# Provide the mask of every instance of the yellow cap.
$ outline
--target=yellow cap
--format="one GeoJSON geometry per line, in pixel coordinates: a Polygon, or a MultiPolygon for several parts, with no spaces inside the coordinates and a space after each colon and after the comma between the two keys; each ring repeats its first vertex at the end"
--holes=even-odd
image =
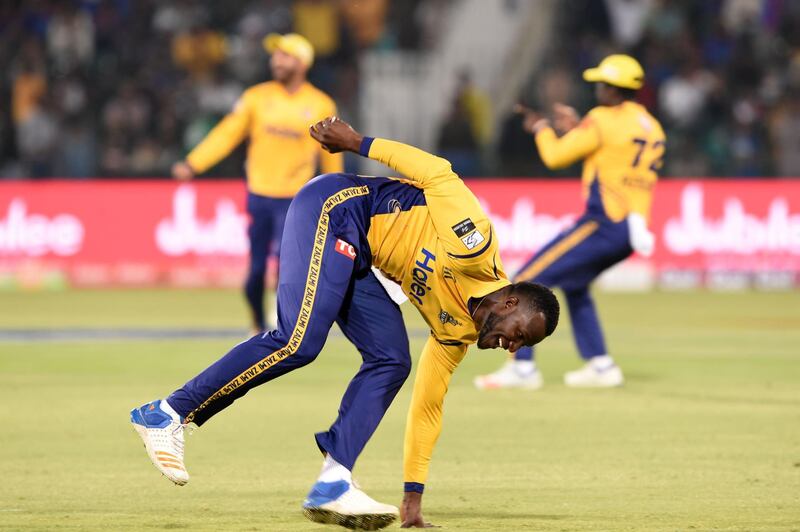
{"type": "Polygon", "coordinates": [[[271,54],[278,50],[280,50],[300,60],[306,67],[310,67],[313,63],[314,57],[314,49],[310,42],[304,37],[296,33],[291,33],[283,35],[275,33],[271,33],[264,38],[262,43],[266,51],[271,54]]]}
{"type": "Polygon", "coordinates": [[[644,81],[644,73],[643,69],[637,60],[630,56],[621,54],[618,54],[605,57],[597,67],[588,69],[583,72],[583,79],[590,82],[603,82],[618,87],[630,89],[640,89],[644,81]]]}

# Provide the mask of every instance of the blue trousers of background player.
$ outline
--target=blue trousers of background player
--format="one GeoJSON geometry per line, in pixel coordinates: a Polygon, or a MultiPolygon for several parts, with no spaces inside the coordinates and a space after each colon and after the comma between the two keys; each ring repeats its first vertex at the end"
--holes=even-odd
{"type": "MultiPolygon", "coordinates": [[[[627,220],[614,223],[603,214],[586,214],[567,230],[562,233],[534,255],[520,270],[514,281],[534,281],[549,287],[562,289],[566,298],[575,342],[581,357],[586,360],[608,353],[596,309],[589,289],[591,282],[605,270],[631,255],[633,251],[630,246],[627,220]]],[[[533,360],[534,351],[532,347],[523,347],[516,352],[515,360],[533,360]]]]}
{"type": "MultiPolygon", "coordinates": [[[[168,397],[167,401],[187,422],[192,421],[200,425],[255,387],[312,362],[323,348],[330,329],[335,321],[346,336],[359,350],[364,362],[351,381],[342,399],[337,418],[329,430],[316,434],[317,446],[350,470],[409,374],[411,365],[407,336],[400,309],[389,297],[369,269],[354,266],[359,262],[341,251],[340,237],[357,242],[351,215],[340,215],[335,206],[329,215],[321,214],[325,197],[335,180],[306,185],[292,204],[287,215],[287,230],[282,241],[281,274],[278,290],[278,329],[254,337],[236,346],[223,357],[168,397]]],[[[354,197],[346,201],[361,201],[354,197]]]]}
{"type": "Polygon", "coordinates": [[[247,210],[251,218],[248,234],[250,243],[250,259],[249,270],[244,289],[254,326],[260,330],[266,330],[264,303],[265,281],[267,270],[267,260],[270,255],[280,256],[280,244],[284,227],[286,215],[292,198],[275,198],[258,195],[248,192],[247,201],[247,210]]]}

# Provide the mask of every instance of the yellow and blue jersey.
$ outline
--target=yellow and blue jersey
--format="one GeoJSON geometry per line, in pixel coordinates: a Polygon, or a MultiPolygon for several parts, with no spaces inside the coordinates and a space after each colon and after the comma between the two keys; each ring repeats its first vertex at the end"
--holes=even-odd
{"type": "Polygon", "coordinates": [[[196,173],[201,173],[209,169],[230,153],[245,139],[249,139],[246,166],[247,184],[249,191],[257,195],[280,198],[293,197],[302,186],[315,175],[318,165],[324,173],[343,172],[343,158],[341,154],[331,154],[323,150],[308,134],[308,127],[319,120],[337,114],[335,104],[330,97],[309,83],[305,83],[295,92],[289,93],[282,84],[272,81],[254,86],[245,91],[233,109],[187,156],[187,161],[196,173]]]}
{"type": "Polygon", "coordinates": [[[421,313],[439,342],[471,344],[477,340],[477,334],[467,307],[468,298],[479,298],[508,284],[499,254],[497,237],[489,219],[472,193],[452,170],[449,162],[407,145],[377,138],[370,147],[369,156],[396,169],[409,178],[396,180],[403,187],[391,187],[374,200],[375,209],[371,217],[368,239],[374,265],[389,278],[399,283],[411,302],[421,313]]]}
{"type": "Polygon", "coordinates": [[[449,162],[407,145],[377,138],[362,153],[391,167],[409,179],[398,181],[407,186],[403,189],[410,200],[406,203],[388,193],[372,201],[377,208],[372,215],[368,237],[373,263],[388,277],[400,283],[409,300],[420,312],[432,331],[419,360],[408,416],[404,447],[404,478],[407,490],[425,483],[433,448],[441,430],[442,408],[451,375],[466,353],[467,345],[476,342],[478,334],[468,307],[469,298],[480,298],[509,284],[500,259],[497,236],[488,217],[473,194],[452,170],[449,162]]]}
{"type": "Polygon", "coordinates": [[[582,183],[588,210],[605,214],[611,221],[619,222],[632,213],[641,214],[645,219],[649,219],[654,189],[662,163],[665,147],[665,134],[659,122],[641,105],[632,101],[627,101],[615,106],[598,106],[591,110],[578,126],[559,138],[552,128],[544,128],[536,134],[536,143],[541,157],[546,166],[552,169],[563,168],[583,159],[582,183]]]}
{"type": "Polygon", "coordinates": [[[468,345],[477,341],[478,331],[468,308],[470,298],[478,299],[510,284],[500,258],[497,236],[488,217],[471,191],[453,171],[448,161],[402,143],[381,139],[368,139],[362,147],[362,154],[386,164],[406,178],[367,177],[344,174],[318,177],[302,190],[295,201],[307,202],[306,194],[319,194],[321,190],[331,186],[330,197],[336,198],[346,189],[348,195],[358,194],[359,200],[345,201],[329,222],[339,228],[337,235],[357,248],[356,269],[361,271],[375,265],[386,277],[399,283],[411,302],[421,314],[432,332],[419,360],[404,442],[405,481],[412,485],[421,485],[425,482],[433,449],[441,429],[442,408],[451,375],[465,355],[468,345]]]}
{"type": "Polygon", "coordinates": [[[330,431],[317,434],[317,443],[345,466],[350,468],[408,374],[410,359],[402,315],[369,270],[373,265],[400,284],[432,331],[419,360],[405,438],[405,481],[409,490],[425,483],[433,448],[440,432],[443,404],[451,374],[479,335],[469,312],[469,302],[509,285],[499,256],[497,236],[486,213],[446,160],[397,142],[367,138],[360,152],[391,167],[406,178],[369,177],[340,173],[326,174],[315,178],[299,191],[289,208],[281,255],[282,273],[278,292],[279,328],[244,342],[169,398],[183,419],[201,424],[253,387],[310,362],[317,356],[335,320],[362,352],[365,363],[345,396],[339,417],[330,431]]]}

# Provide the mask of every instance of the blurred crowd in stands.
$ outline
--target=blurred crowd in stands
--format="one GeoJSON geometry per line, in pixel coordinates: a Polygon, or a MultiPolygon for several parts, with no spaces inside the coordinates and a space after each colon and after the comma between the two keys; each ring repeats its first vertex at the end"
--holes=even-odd
{"type": "MultiPolygon", "coordinates": [[[[594,105],[590,86],[581,80],[580,73],[610,53],[627,52],[638,58],[646,70],[646,83],[638,99],[662,121],[668,137],[665,176],[800,176],[800,1],[788,0],[561,0],[550,48],[541,67],[535,73],[521,98],[532,106],[547,109],[555,102],[568,102],[584,112],[594,105]]],[[[514,175],[544,172],[543,167],[530,168],[530,139],[519,133],[519,117],[509,116],[502,129],[498,155],[499,173],[514,175]]],[[[561,173],[575,175],[575,167],[561,173]]]]}
{"type": "MultiPolygon", "coordinates": [[[[227,0],[223,2],[178,0],[21,0],[0,3],[0,103],[0,176],[144,176],[167,175],[171,164],[193,146],[233,105],[245,87],[269,79],[268,58],[260,42],[267,33],[296,31],[308,37],[316,49],[316,63],[310,74],[311,81],[333,96],[343,114],[355,114],[358,94],[358,52],[365,49],[414,49],[425,40],[424,21],[420,19],[419,0],[392,2],[388,0],[227,0]]],[[[241,175],[241,152],[215,168],[217,175],[241,175]]]]}
{"type": "MultiPolygon", "coordinates": [[[[269,32],[297,31],[312,40],[318,55],[309,79],[334,97],[343,116],[358,122],[359,53],[366,50],[425,50],[435,44],[442,4],[458,0],[232,0],[222,2],[183,0],[21,0],[0,3],[0,177],[167,176],[170,164],[184,155],[232,106],[245,87],[269,78],[268,62],[260,40],[269,32]]],[[[550,46],[520,98],[530,105],[545,110],[555,102],[568,102],[584,112],[593,106],[590,87],[581,80],[580,73],[609,53],[627,51],[641,60],[648,75],[640,100],[662,120],[668,133],[667,176],[800,176],[800,0],[560,0],[550,46]]],[[[518,116],[508,115],[495,135],[490,128],[492,112],[489,96],[473,85],[467,70],[459,74],[458,92],[437,136],[442,152],[480,152],[480,164],[470,161],[472,173],[499,176],[548,175],[537,160],[531,138],[521,132],[518,116]]],[[[215,175],[241,175],[242,153],[217,166],[215,175]]],[[[576,175],[575,167],[561,174],[576,175]]]]}

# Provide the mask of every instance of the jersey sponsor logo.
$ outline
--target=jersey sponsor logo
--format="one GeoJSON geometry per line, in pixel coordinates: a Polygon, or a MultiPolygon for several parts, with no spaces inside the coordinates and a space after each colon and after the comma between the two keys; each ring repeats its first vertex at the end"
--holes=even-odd
{"type": "Polygon", "coordinates": [[[461,238],[461,239],[465,246],[469,250],[473,249],[485,241],[485,239],[481,233],[477,230],[466,236],[461,238]]]}
{"type": "Polygon", "coordinates": [[[402,205],[399,200],[395,199],[391,199],[388,203],[388,212],[395,214],[401,213],[402,209],[402,205]]]}
{"type": "Polygon", "coordinates": [[[356,258],[356,251],[352,245],[340,239],[337,239],[335,247],[335,250],[339,253],[353,260],[356,258]]]}
{"type": "Polygon", "coordinates": [[[447,267],[443,267],[442,270],[442,274],[445,279],[448,279],[454,282],[456,281],[455,277],[451,269],[447,267]]]}
{"type": "Polygon", "coordinates": [[[484,236],[477,230],[475,225],[470,218],[468,218],[451,227],[457,237],[459,237],[468,250],[472,250],[480,244],[485,241],[484,236]]]}
{"type": "Polygon", "coordinates": [[[305,138],[305,133],[288,128],[270,125],[269,124],[264,126],[264,131],[265,133],[289,139],[296,140],[301,140],[305,138]]]}
{"type": "Polygon", "coordinates": [[[476,229],[475,225],[470,218],[464,220],[451,227],[457,237],[461,238],[467,235],[476,229]]]}
{"type": "Polygon", "coordinates": [[[424,303],[422,299],[431,289],[428,283],[429,276],[434,272],[432,264],[436,259],[435,255],[423,247],[421,250],[422,258],[417,260],[412,271],[412,276],[413,280],[408,293],[409,297],[415,301],[421,306],[424,303]]]}
{"type": "Polygon", "coordinates": [[[439,314],[439,319],[442,324],[448,324],[452,325],[457,326],[461,325],[461,323],[451,316],[447,311],[441,310],[439,314]]]}

